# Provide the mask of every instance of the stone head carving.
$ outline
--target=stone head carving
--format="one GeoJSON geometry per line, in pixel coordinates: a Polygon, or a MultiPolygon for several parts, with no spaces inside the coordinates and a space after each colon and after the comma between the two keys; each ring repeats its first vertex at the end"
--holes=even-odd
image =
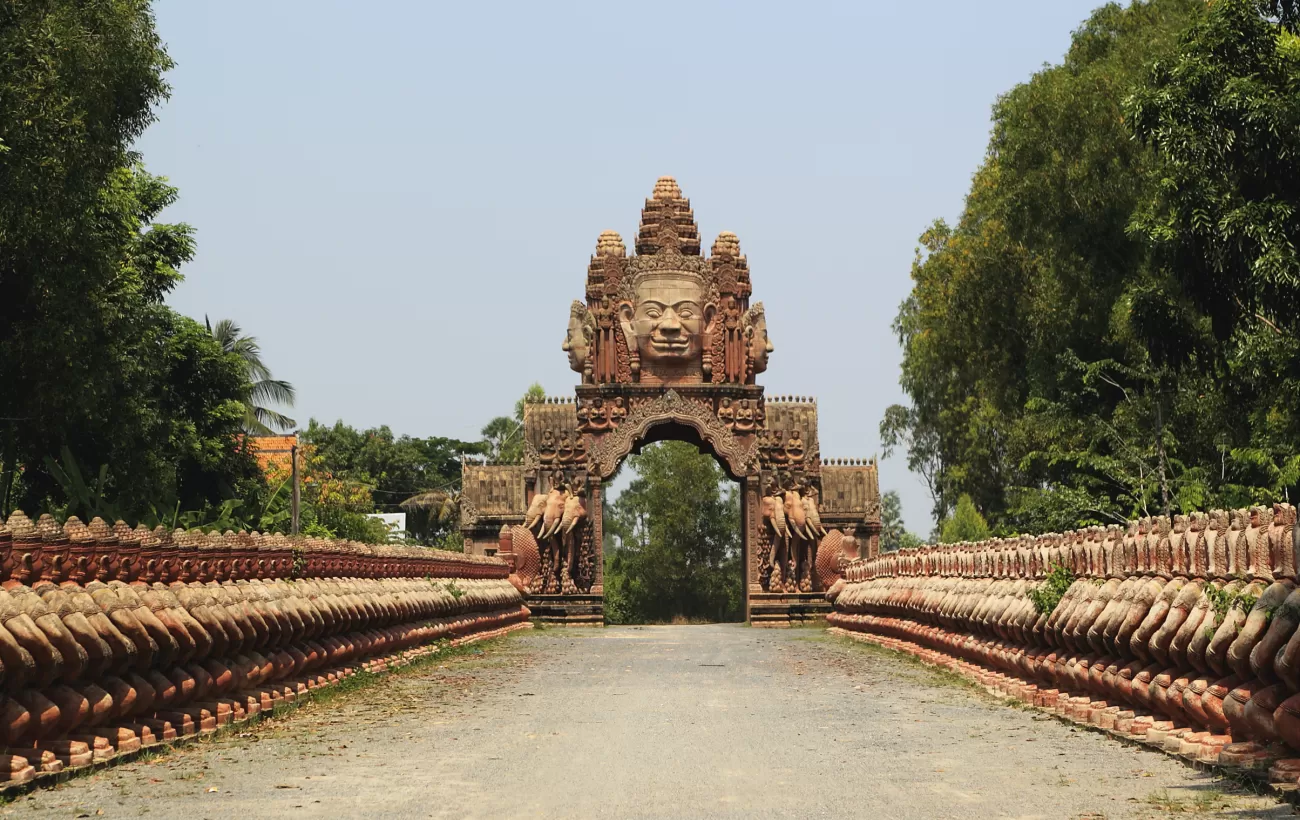
{"type": "Polygon", "coordinates": [[[585,383],[592,382],[591,351],[596,331],[595,320],[582,302],[575,300],[571,306],[571,312],[566,337],[561,347],[568,355],[570,369],[581,374],[585,383]]]}
{"type": "Polygon", "coordinates": [[[639,369],[639,380],[644,383],[698,382],[703,380],[703,361],[706,337],[712,334],[717,307],[702,274],[689,270],[648,269],[636,272],[630,279],[630,290],[619,306],[619,318],[639,369]]]}
{"type": "Polygon", "coordinates": [[[742,325],[749,365],[749,373],[751,377],[766,370],[770,353],[774,352],[774,347],[770,340],[767,329],[764,306],[760,302],[753,305],[743,316],[742,325]]]}

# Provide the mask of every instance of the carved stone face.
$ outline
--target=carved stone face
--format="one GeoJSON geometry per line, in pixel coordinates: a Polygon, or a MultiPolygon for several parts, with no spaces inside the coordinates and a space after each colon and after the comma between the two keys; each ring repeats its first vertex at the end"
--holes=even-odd
{"type": "Polygon", "coordinates": [[[622,319],[632,326],[640,359],[643,364],[660,364],[672,367],[684,367],[702,362],[703,334],[711,328],[716,307],[705,302],[703,289],[699,280],[689,275],[666,272],[647,274],[637,281],[634,306],[624,303],[621,308],[622,319]]]}
{"type": "Polygon", "coordinates": [[[583,323],[579,317],[571,315],[565,340],[562,345],[562,350],[568,353],[569,365],[572,370],[579,373],[583,372],[590,353],[590,342],[586,335],[583,323]]]}
{"type": "Polygon", "coordinates": [[[765,315],[760,313],[752,326],[747,342],[748,348],[748,354],[751,360],[754,373],[763,373],[767,368],[769,354],[774,351],[774,347],[770,340],[767,330],[765,315]]]}

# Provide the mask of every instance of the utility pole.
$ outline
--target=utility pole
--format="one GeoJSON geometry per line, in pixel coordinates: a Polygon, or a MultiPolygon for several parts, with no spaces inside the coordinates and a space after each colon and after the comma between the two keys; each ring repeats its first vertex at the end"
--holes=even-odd
{"type": "Polygon", "coordinates": [[[291,520],[291,535],[298,535],[300,528],[300,475],[298,457],[298,446],[295,442],[291,447],[292,479],[291,520]]]}

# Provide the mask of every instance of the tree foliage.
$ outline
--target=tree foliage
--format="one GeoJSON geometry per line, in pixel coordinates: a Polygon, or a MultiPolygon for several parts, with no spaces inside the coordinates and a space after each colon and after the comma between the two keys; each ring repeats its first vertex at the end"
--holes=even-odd
{"type": "Polygon", "coordinates": [[[970,496],[963,494],[959,498],[951,515],[940,524],[940,543],[978,542],[989,538],[991,534],[987,521],[976,508],[970,496]]]}
{"type": "Polygon", "coordinates": [[[881,500],[881,516],[882,528],[880,538],[880,547],[883,552],[888,552],[920,546],[923,542],[921,538],[907,530],[902,517],[901,499],[896,489],[883,493],[881,500]]]}
{"type": "Polygon", "coordinates": [[[214,326],[205,318],[205,323],[212,335],[226,352],[237,354],[244,363],[249,383],[247,395],[240,398],[245,410],[244,431],[254,435],[272,435],[290,430],[296,426],[297,421],[267,406],[274,403],[292,408],[295,400],[295,390],[289,382],[273,378],[269,367],[263,362],[259,343],[255,337],[244,335],[241,327],[232,319],[222,319],[214,326]]]}
{"type": "Polygon", "coordinates": [[[1278,497],[1296,486],[1297,421],[1287,402],[1300,366],[1294,320],[1294,240],[1297,221],[1285,219],[1295,201],[1296,73],[1287,56],[1293,40],[1261,4],[1241,0],[1153,0],[1099,8],[1075,33],[1065,59],[1005,93],[994,106],[991,142],[956,225],[937,222],[923,234],[912,272],[914,285],[894,324],[904,351],[901,382],[912,403],[888,409],[880,428],[885,446],[907,448],[909,464],[931,483],[936,520],[946,518],[965,494],[995,532],[1057,530],[1144,514],[1278,497]]]}
{"type": "Polygon", "coordinates": [[[516,403],[513,415],[495,417],[484,426],[480,433],[486,445],[486,454],[491,461],[514,463],[521,461],[524,454],[524,439],[523,434],[524,408],[527,403],[540,401],[546,398],[545,391],[539,383],[533,383],[516,403]]]}
{"type": "Polygon", "coordinates": [[[238,399],[249,387],[238,359],[226,355],[201,326],[167,309],[161,301],[180,279],[179,267],[194,255],[192,229],[155,221],[178,194],[164,179],[145,172],[129,144],[153,119],[155,106],[168,92],[162,74],[172,65],[155,32],[149,4],[143,0],[97,3],[50,1],[5,3],[0,10],[0,213],[0,409],[0,513],[21,505],[31,512],[58,508],[72,501],[49,465],[65,450],[91,473],[106,464],[104,491],[126,515],[145,516],[155,507],[210,506],[236,495],[258,495],[262,483],[254,461],[238,442],[238,399]]]}
{"type": "Polygon", "coordinates": [[[675,618],[715,621],[743,621],[743,571],[739,538],[739,497],[716,462],[688,443],[667,441],[646,446],[640,454],[628,458],[628,465],[637,475],[616,501],[605,507],[605,597],[607,618],[614,623],[668,622],[675,618]]]}
{"type": "Polygon", "coordinates": [[[485,445],[441,437],[416,438],[407,435],[395,436],[387,425],[360,431],[339,421],[332,426],[323,425],[312,418],[300,437],[309,452],[309,478],[325,489],[324,502],[338,501],[337,509],[323,513],[322,525],[333,529],[358,527],[353,517],[372,512],[408,512],[408,530],[419,542],[444,544],[458,533],[459,521],[456,516],[440,516],[425,508],[400,506],[403,501],[421,493],[438,492],[458,498],[461,482],[461,456],[485,452],[485,445]]]}

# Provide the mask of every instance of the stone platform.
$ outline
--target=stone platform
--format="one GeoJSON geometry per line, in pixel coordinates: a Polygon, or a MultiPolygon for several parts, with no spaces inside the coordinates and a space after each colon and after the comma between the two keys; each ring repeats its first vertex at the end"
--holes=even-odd
{"type": "Polygon", "coordinates": [[[757,627],[785,627],[826,617],[832,611],[832,607],[821,592],[807,593],[755,593],[751,592],[749,596],[749,616],[751,625],[757,627]]]}
{"type": "Polygon", "coordinates": [[[548,594],[546,595],[528,595],[527,600],[534,622],[550,625],[577,626],[604,626],[603,596],[586,594],[548,594]]]}

